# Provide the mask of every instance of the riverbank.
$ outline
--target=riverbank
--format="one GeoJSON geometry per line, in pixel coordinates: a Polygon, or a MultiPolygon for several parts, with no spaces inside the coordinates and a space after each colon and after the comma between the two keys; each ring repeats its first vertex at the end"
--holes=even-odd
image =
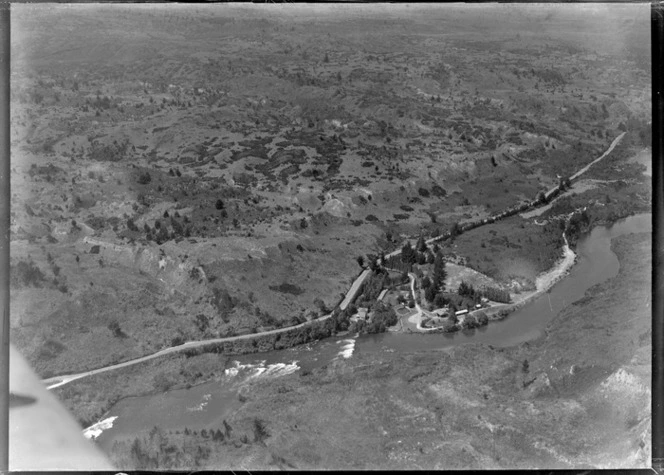
{"type": "Polygon", "coordinates": [[[515,298],[513,304],[506,304],[498,310],[487,314],[490,320],[501,320],[507,317],[509,313],[513,312],[529,303],[543,294],[553,287],[556,283],[565,277],[574,265],[576,261],[576,254],[572,251],[564,234],[563,235],[564,242],[562,258],[550,270],[537,276],[536,281],[536,290],[524,293],[515,298]]]}
{"type": "MultiPolygon", "coordinates": [[[[142,394],[163,394],[166,390],[198,385],[212,381],[221,381],[224,377],[224,370],[231,360],[225,354],[209,353],[188,356],[180,353],[150,360],[134,366],[74,381],[68,385],[54,390],[80,422],[83,427],[87,427],[110,415],[105,412],[121,399],[142,394]]],[[[511,341],[507,346],[513,346],[539,337],[543,328],[558,311],[565,308],[563,298],[570,302],[580,299],[584,294],[570,294],[565,288],[571,285],[573,290],[587,282],[601,282],[602,276],[611,275],[618,267],[617,261],[607,268],[603,264],[615,260],[615,254],[610,256],[592,251],[596,258],[581,260],[574,279],[583,279],[578,283],[563,281],[555,288],[551,299],[556,311],[549,316],[549,302],[535,299],[534,307],[527,307],[534,315],[521,315],[522,310],[504,322],[498,322],[468,333],[464,331],[435,338],[423,338],[423,334],[409,335],[405,332],[399,334],[375,335],[358,342],[358,351],[351,359],[368,352],[407,352],[415,350],[438,349],[478,342],[495,346],[506,346],[500,342],[511,341]],[[516,334],[525,334],[527,339],[513,339],[516,334]],[[599,268],[595,274],[589,273],[589,269],[599,268]],[[588,269],[589,262],[595,263],[588,269]],[[535,332],[532,325],[538,325],[535,332]],[[376,345],[370,342],[376,338],[376,345]]],[[[272,363],[290,363],[297,359],[301,368],[323,367],[336,357],[341,348],[333,339],[323,339],[310,348],[306,345],[301,345],[288,351],[272,351],[253,358],[237,358],[246,362],[267,359],[272,363]]],[[[650,217],[644,216],[630,224],[620,224],[618,233],[631,232],[647,232],[650,217]]],[[[599,229],[594,239],[602,249],[608,249],[607,236],[614,235],[607,229],[599,229]]],[[[560,264],[556,275],[560,278],[566,274],[560,264]]],[[[588,246],[584,243],[581,248],[584,256],[588,251],[588,246]]],[[[556,279],[550,278],[541,280],[552,285],[556,279]]],[[[301,374],[309,373],[312,369],[302,369],[301,374]]]]}
{"type": "MultiPolygon", "coordinates": [[[[511,313],[519,309],[549,290],[559,281],[564,278],[573,266],[576,260],[576,255],[571,249],[564,234],[563,235],[564,245],[562,251],[562,256],[556,264],[549,270],[537,276],[536,281],[536,290],[528,292],[523,292],[517,295],[512,296],[514,302],[507,304],[497,304],[492,306],[472,311],[467,314],[474,317],[483,312],[488,318],[489,322],[503,320],[511,313]]],[[[421,326],[421,319],[422,311],[418,307],[418,313],[407,318],[411,324],[415,325],[417,332],[426,333],[451,333],[459,331],[463,329],[463,320],[453,326],[444,328],[442,327],[426,328],[421,326]]],[[[408,327],[409,332],[413,332],[412,328],[408,327]]]]}
{"type": "MultiPolygon", "coordinates": [[[[619,274],[588,290],[588,299],[576,302],[552,322],[546,335],[537,341],[502,350],[486,344],[464,344],[441,351],[359,351],[350,359],[336,362],[303,374],[299,372],[276,379],[252,382],[247,398],[225,418],[234,431],[234,438],[246,433],[251,441],[254,419],[260,419],[269,434],[263,444],[216,443],[204,466],[217,469],[243,467],[250,470],[269,469],[276,459],[292,469],[308,469],[323,466],[340,469],[395,469],[524,468],[543,465],[553,468],[622,468],[646,466],[649,461],[650,394],[649,389],[649,273],[644,271],[650,260],[649,234],[623,236],[610,244],[620,263],[619,274]]],[[[210,439],[191,434],[218,427],[213,420],[190,422],[177,429],[162,418],[158,422],[178,448],[212,445],[210,439]],[[186,425],[189,435],[184,441],[181,436],[186,425]]],[[[144,436],[151,427],[146,427],[145,432],[133,434],[110,456],[126,461],[134,438],[144,436]]],[[[136,401],[137,407],[146,402],[146,398],[136,401]]],[[[210,392],[203,388],[195,394],[210,392]]]]}

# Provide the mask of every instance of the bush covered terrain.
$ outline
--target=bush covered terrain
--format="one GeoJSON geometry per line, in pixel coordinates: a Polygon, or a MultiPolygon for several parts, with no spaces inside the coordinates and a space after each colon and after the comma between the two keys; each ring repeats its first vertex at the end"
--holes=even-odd
{"type": "MultiPolygon", "coordinates": [[[[644,165],[632,161],[651,141],[649,38],[638,8],[599,6],[595,16],[581,6],[528,9],[494,4],[478,16],[466,6],[393,5],[388,9],[357,5],[346,9],[301,5],[278,9],[247,5],[181,6],[94,5],[89,8],[24,5],[12,9],[11,158],[11,338],[40,376],[73,373],[132,359],[190,341],[250,334],[312,322],[305,328],[213,345],[137,366],[128,380],[113,372],[72,383],[57,391],[82,423],[91,423],[121,398],[219,378],[228,355],[286,348],[344,331],[378,333],[395,324],[398,297],[413,309],[406,273],[427,274],[428,284],[418,289],[421,305],[465,308],[483,297],[504,302],[507,291],[532,289],[536,276],[559,259],[565,230],[571,246],[594,225],[651,208],[651,184],[644,165]],[[341,312],[337,306],[359,272],[357,256],[372,272],[353,305],[341,312]],[[459,292],[458,269],[443,276],[441,260],[482,275],[459,292]],[[597,159],[622,132],[625,137],[608,156],[579,179],[570,181],[572,174],[597,159]],[[406,253],[388,262],[386,273],[376,263],[396,248],[406,253]],[[446,233],[451,236],[424,250],[418,241],[446,233]],[[367,308],[372,317],[368,322],[350,320],[358,308],[367,308]],[[482,226],[472,226],[507,210],[510,216],[482,226]],[[545,204],[544,192],[562,184],[561,193],[545,204]],[[376,300],[382,289],[392,289],[388,304],[376,300]],[[537,210],[519,209],[536,200],[543,206],[537,210]]],[[[317,445],[323,421],[311,415],[310,431],[294,436],[262,414],[276,448],[268,456],[260,443],[221,443],[209,435],[159,433],[118,448],[116,455],[130,466],[214,466],[229,449],[233,461],[260,455],[268,467],[314,467],[339,462],[317,445]],[[184,447],[202,447],[190,459],[184,447]],[[172,456],[154,453],[163,444],[172,456]]],[[[384,391],[384,373],[402,374],[393,383],[408,393],[419,357],[410,355],[389,363],[373,362],[366,386],[354,386],[362,371],[341,377],[333,371],[302,378],[302,393],[283,392],[286,402],[301,403],[305,395],[320,406],[321,388],[329,387],[357,402],[328,427],[341,441],[342,424],[369,415],[343,442],[348,449],[344,468],[382,468],[386,455],[399,451],[375,436],[399,428],[377,418],[379,413],[403,402],[370,396],[384,391]],[[372,454],[359,462],[354,450],[372,454]]],[[[461,396],[439,387],[440,405],[417,393],[407,403],[421,409],[393,422],[400,425],[459,416],[440,431],[453,445],[411,447],[390,460],[397,467],[411,466],[413,452],[430,457],[428,466],[465,467],[495,463],[484,423],[467,420],[464,401],[483,404],[491,391],[470,389],[461,396]],[[462,438],[454,427],[475,427],[477,434],[462,438]]],[[[485,360],[459,350],[451,361],[464,376],[481,370],[485,384],[509,402],[510,379],[524,363],[484,347],[485,360]]],[[[510,466],[550,454],[551,439],[527,455],[514,448],[525,441],[526,425],[502,443],[510,466]]],[[[437,367],[427,385],[451,374],[437,367]]],[[[252,441],[251,418],[246,418],[246,436],[252,441]]],[[[481,313],[464,324],[482,324],[481,313]]],[[[540,363],[528,352],[531,371],[540,363]]]]}

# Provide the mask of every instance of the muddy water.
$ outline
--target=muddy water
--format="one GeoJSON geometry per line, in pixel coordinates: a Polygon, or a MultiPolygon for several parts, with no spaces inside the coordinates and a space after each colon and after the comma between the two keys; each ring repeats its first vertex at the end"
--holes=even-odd
{"type": "Polygon", "coordinates": [[[404,351],[435,350],[468,343],[478,342],[499,346],[511,346],[539,337],[556,314],[564,308],[582,297],[587,289],[618,274],[619,266],[617,258],[610,248],[611,239],[625,234],[651,231],[651,214],[644,214],[627,218],[610,227],[597,227],[577,244],[577,262],[567,276],[557,283],[548,291],[502,321],[493,323],[469,333],[437,334],[432,335],[388,333],[358,337],[354,335],[332,338],[286,350],[237,357],[220,382],[208,383],[189,389],[178,390],[158,395],[125,399],[112,408],[105,418],[115,417],[112,427],[103,431],[97,440],[103,449],[109,449],[115,439],[136,435],[157,425],[167,430],[187,427],[196,429],[221,427],[222,421],[240,406],[238,394],[242,387],[255,380],[274,378],[291,373],[325,365],[336,359],[352,358],[354,354],[404,351]]]}

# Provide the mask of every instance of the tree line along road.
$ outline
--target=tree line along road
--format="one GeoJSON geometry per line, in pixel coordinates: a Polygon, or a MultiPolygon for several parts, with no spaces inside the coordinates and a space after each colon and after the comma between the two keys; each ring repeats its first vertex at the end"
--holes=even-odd
{"type": "MultiPolygon", "coordinates": [[[[250,339],[258,337],[290,331],[310,325],[313,322],[320,322],[328,319],[333,315],[331,313],[310,322],[304,322],[297,325],[256,333],[220,338],[202,340],[187,342],[183,344],[161,350],[153,354],[108,366],[75,374],[55,376],[43,380],[48,389],[52,389],[63,386],[75,380],[105,372],[126,367],[156,358],[188,349],[197,348],[211,344],[250,339]]],[[[340,310],[345,310],[360,289],[365,279],[369,276],[371,271],[366,268],[355,280],[341,303],[339,305],[340,310]]]]}

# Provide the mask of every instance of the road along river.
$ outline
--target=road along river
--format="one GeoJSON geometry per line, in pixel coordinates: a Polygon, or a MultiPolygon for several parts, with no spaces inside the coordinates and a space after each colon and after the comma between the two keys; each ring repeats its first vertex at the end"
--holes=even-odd
{"type": "Polygon", "coordinates": [[[162,394],[124,399],[116,404],[103,419],[107,422],[89,431],[89,435],[99,435],[97,440],[103,449],[109,449],[114,440],[135,435],[156,425],[168,430],[186,426],[191,429],[218,428],[225,418],[240,405],[237,395],[242,386],[254,380],[275,378],[298,371],[315,368],[362,353],[402,352],[440,349],[468,343],[484,343],[499,347],[511,346],[539,337],[558,312],[582,297],[588,288],[616,276],[620,267],[617,258],[610,248],[611,239],[625,234],[651,232],[652,214],[642,214],[623,219],[609,227],[601,226],[594,228],[590,234],[579,240],[576,251],[578,260],[567,276],[555,284],[552,288],[506,318],[470,332],[459,332],[448,334],[408,334],[391,332],[375,335],[335,337],[285,350],[236,357],[222,381],[207,383],[189,389],[175,390],[162,394]]]}
{"type": "MultiPolygon", "coordinates": [[[[147,360],[188,349],[204,346],[215,343],[245,339],[250,339],[262,335],[282,333],[308,325],[310,323],[304,323],[291,327],[285,327],[255,334],[187,342],[179,346],[164,349],[153,354],[116,364],[80,373],[60,375],[43,380],[49,390],[68,384],[72,381],[104,372],[124,368],[147,360]]],[[[354,281],[342,302],[340,303],[339,308],[344,310],[355,297],[362,284],[370,274],[370,269],[365,269],[354,281]]],[[[622,139],[625,133],[621,133],[612,143],[604,154],[576,173],[571,178],[576,178],[585,172],[588,168],[608,155],[622,139]]],[[[491,222],[505,218],[510,213],[504,212],[491,218],[491,222]]],[[[444,234],[427,240],[428,245],[445,237],[444,234]]],[[[558,187],[554,187],[546,193],[547,197],[551,197],[558,187]]],[[[396,250],[385,256],[390,257],[399,255],[401,251],[396,250]]],[[[419,322],[422,312],[418,305],[418,329],[422,329],[419,322]]],[[[331,313],[318,319],[319,322],[330,318],[331,313]]],[[[534,205],[537,209],[542,207],[542,202],[534,205]]],[[[411,291],[413,282],[411,279],[411,291]]]]}

